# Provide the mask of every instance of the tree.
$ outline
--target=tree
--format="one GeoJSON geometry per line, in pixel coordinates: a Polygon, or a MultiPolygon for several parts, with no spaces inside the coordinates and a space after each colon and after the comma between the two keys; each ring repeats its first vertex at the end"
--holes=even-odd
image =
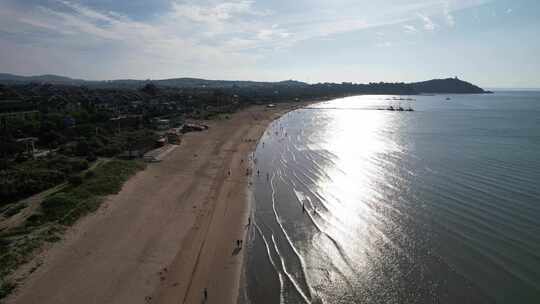
{"type": "Polygon", "coordinates": [[[78,156],[87,156],[91,151],[90,152],[90,147],[87,141],[83,138],[77,142],[75,149],[75,154],[78,156]]]}
{"type": "Polygon", "coordinates": [[[157,95],[158,91],[158,90],[157,86],[150,82],[143,86],[143,87],[139,90],[145,93],[153,96],[157,95]]]}

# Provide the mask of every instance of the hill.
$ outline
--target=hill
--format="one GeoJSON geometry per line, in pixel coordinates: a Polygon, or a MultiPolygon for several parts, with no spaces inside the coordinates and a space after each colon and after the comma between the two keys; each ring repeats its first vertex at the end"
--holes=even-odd
{"type": "Polygon", "coordinates": [[[74,79],[67,77],[55,75],[48,74],[44,75],[32,76],[21,76],[10,74],[4,73],[0,73],[0,83],[10,84],[19,83],[33,83],[31,82],[40,83],[60,84],[67,85],[81,85],[85,83],[85,81],[80,79],[74,79]]]}
{"type": "Polygon", "coordinates": [[[435,79],[421,82],[411,83],[415,91],[419,93],[425,93],[440,94],[444,93],[459,94],[475,94],[490,93],[481,88],[468,82],[461,80],[457,78],[435,79]]]}
{"type": "Polygon", "coordinates": [[[63,85],[69,85],[84,86],[96,88],[138,88],[143,86],[147,83],[151,82],[158,86],[177,88],[219,88],[242,87],[262,87],[279,85],[280,86],[307,86],[307,83],[291,80],[276,82],[243,81],[217,80],[211,80],[195,78],[177,78],[153,80],[146,80],[126,79],[99,81],[90,81],[55,75],[22,76],[4,73],[0,73],[0,83],[7,84],[43,83],[63,85]]]}
{"type": "MultiPolygon", "coordinates": [[[[211,80],[196,78],[178,78],[151,80],[121,79],[120,80],[90,81],[55,75],[22,76],[0,73],[0,83],[7,84],[44,83],[63,85],[83,86],[91,88],[105,88],[112,89],[116,88],[133,89],[139,88],[150,82],[160,87],[179,88],[201,88],[210,89],[233,88],[246,88],[259,89],[279,87],[286,87],[299,89],[306,88],[314,88],[318,86],[369,86],[367,85],[346,83],[342,84],[327,83],[310,85],[304,82],[289,80],[277,82],[244,81],[230,80],[211,80]]],[[[376,93],[385,94],[383,93],[393,94],[401,92],[405,94],[419,94],[423,93],[432,94],[441,94],[445,93],[460,94],[473,94],[490,93],[481,88],[468,82],[455,78],[447,78],[445,79],[436,79],[420,82],[410,83],[406,84],[402,83],[378,83],[378,90],[376,93]]],[[[374,93],[371,90],[367,93],[374,93]]]]}

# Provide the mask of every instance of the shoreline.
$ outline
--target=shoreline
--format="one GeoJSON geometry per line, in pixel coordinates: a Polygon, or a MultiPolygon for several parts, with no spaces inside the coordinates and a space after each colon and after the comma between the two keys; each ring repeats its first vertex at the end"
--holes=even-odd
{"type": "Polygon", "coordinates": [[[69,229],[62,241],[53,244],[35,258],[42,265],[27,277],[19,289],[6,299],[6,303],[146,303],[201,303],[204,288],[208,288],[208,303],[238,303],[246,253],[244,249],[236,251],[233,244],[236,238],[245,239],[247,219],[252,209],[249,184],[251,177],[245,174],[247,156],[255,150],[259,140],[271,122],[287,113],[317,101],[280,103],[274,108],[267,108],[263,105],[253,105],[232,114],[230,119],[208,121],[211,130],[198,133],[189,133],[179,147],[164,156],[164,162],[153,164],[130,179],[119,194],[109,197],[96,212],[82,219],[69,229]]]}
{"type": "MultiPolygon", "coordinates": [[[[231,219],[237,225],[233,228],[235,234],[245,243],[239,251],[231,243],[235,241],[231,237],[228,242],[222,240],[221,244],[215,250],[213,257],[204,259],[204,254],[213,249],[206,247],[206,241],[215,241],[220,234],[216,231],[207,232],[200,251],[203,255],[197,257],[197,265],[191,276],[189,285],[181,303],[199,303],[204,299],[203,292],[207,287],[208,299],[203,303],[227,303],[236,304],[246,299],[239,293],[244,290],[244,279],[249,231],[248,219],[252,214],[254,201],[252,183],[254,176],[255,163],[251,157],[259,144],[260,139],[271,123],[285,114],[318,101],[311,102],[291,103],[283,103],[276,105],[276,108],[265,108],[265,111],[271,112],[270,116],[265,118],[262,127],[251,130],[257,134],[251,138],[250,148],[244,152],[242,159],[250,161],[247,167],[251,172],[242,184],[242,191],[237,198],[242,200],[243,205],[238,209],[236,214],[231,219]],[[202,275],[198,272],[204,267],[208,268],[202,271],[202,275]],[[227,253],[235,258],[226,258],[227,253]],[[217,270],[225,264],[225,266],[221,271],[217,270]],[[234,252],[230,254],[231,247],[234,252]]],[[[174,299],[174,291],[161,291],[156,294],[156,303],[177,303],[174,299]]],[[[219,229],[221,225],[215,223],[213,218],[209,230],[215,228],[219,229]]],[[[214,215],[219,210],[214,210],[214,215]]]]}
{"type": "MultiPolygon", "coordinates": [[[[246,243],[246,249],[242,250],[241,261],[239,268],[239,273],[235,279],[239,282],[236,288],[236,292],[235,301],[231,304],[240,304],[249,303],[249,300],[247,292],[246,276],[247,256],[247,251],[251,242],[250,238],[251,234],[252,225],[249,225],[246,230],[244,239],[246,243]]],[[[243,217],[242,218],[244,222],[248,222],[248,218],[253,219],[255,199],[254,195],[255,175],[251,174],[248,179],[246,186],[245,196],[246,204],[246,209],[243,217]]],[[[255,152],[259,144],[262,137],[266,132],[266,131],[274,121],[279,119],[284,115],[288,113],[305,107],[317,102],[319,101],[314,101],[312,102],[303,102],[301,106],[296,107],[278,112],[273,119],[268,122],[263,132],[259,136],[253,149],[253,150],[248,153],[255,156],[255,152]]],[[[256,164],[253,158],[250,161],[250,167],[256,169],[256,164]]]]}

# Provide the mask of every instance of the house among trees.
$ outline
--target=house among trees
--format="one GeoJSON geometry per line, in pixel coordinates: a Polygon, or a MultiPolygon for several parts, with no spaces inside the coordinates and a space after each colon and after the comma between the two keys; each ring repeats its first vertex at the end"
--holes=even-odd
{"type": "Polygon", "coordinates": [[[153,121],[153,123],[154,127],[158,130],[166,130],[170,128],[170,121],[169,119],[165,119],[155,118],[153,121]]]}

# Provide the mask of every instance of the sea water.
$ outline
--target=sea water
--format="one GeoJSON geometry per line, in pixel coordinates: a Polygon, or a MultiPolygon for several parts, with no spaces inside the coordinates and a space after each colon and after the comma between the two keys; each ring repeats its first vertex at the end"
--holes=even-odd
{"type": "Polygon", "coordinates": [[[254,202],[246,271],[246,292],[249,303],[540,303],[540,92],[496,92],[488,95],[380,96],[355,96],[323,102],[289,113],[272,123],[261,140],[255,153],[257,174],[253,177],[254,202]],[[388,106],[410,108],[416,111],[387,111],[388,106]]]}

